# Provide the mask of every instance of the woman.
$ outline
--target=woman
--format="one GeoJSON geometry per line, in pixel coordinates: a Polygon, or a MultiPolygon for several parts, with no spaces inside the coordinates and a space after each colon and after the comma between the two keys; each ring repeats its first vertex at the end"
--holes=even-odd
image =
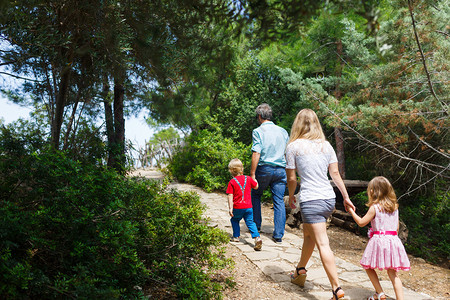
{"type": "Polygon", "coordinates": [[[313,252],[315,246],[317,245],[323,265],[331,285],[334,300],[344,297],[344,292],[340,286],[333,252],[330,247],[326,229],[326,220],[332,214],[335,204],[335,194],[327,176],[327,171],[343,196],[345,208],[350,207],[355,208],[349,197],[342,179],[339,173],[336,154],[330,143],[326,140],[317,116],[311,109],[303,109],[297,115],[292,126],[290,137],[286,150],[286,164],[287,181],[289,192],[289,201],[291,208],[295,208],[296,200],[294,194],[297,184],[296,169],[301,181],[299,199],[303,224],[304,238],[300,261],[291,277],[292,282],[303,287],[306,279],[307,270],[305,268],[313,252]]]}

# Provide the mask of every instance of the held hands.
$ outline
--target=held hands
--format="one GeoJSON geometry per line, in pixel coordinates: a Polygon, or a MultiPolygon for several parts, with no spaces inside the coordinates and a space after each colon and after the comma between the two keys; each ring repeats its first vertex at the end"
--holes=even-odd
{"type": "Polygon", "coordinates": [[[355,211],[356,209],[356,208],[352,202],[349,198],[345,198],[344,201],[344,206],[346,211],[351,213],[350,209],[351,210],[355,211]]]}

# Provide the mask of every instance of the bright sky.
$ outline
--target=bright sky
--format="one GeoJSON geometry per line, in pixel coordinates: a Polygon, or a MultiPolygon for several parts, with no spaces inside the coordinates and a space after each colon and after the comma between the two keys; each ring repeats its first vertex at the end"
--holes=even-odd
{"type": "MultiPolygon", "coordinates": [[[[133,117],[126,119],[125,124],[125,129],[126,139],[131,141],[136,149],[143,147],[146,141],[148,141],[155,131],[148,126],[145,122],[145,111],[137,117],[133,117]]],[[[23,118],[28,119],[29,117],[30,109],[20,106],[11,102],[7,99],[0,95],[0,118],[7,124],[15,121],[19,118],[23,118]]]]}

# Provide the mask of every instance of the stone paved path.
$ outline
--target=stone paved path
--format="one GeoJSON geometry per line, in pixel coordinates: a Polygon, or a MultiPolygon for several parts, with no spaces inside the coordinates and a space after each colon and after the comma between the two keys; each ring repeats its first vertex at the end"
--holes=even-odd
{"type": "MultiPolygon", "coordinates": [[[[273,224],[272,219],[264,218],[261,235],[263,242],[262,252],[253,250],[254,243],[243,221],[241,223],[241,242],[233,243],[251,261],[265,274],[271,278],[283,288],[289,291],[296,291],[297,299],[309,299],[313,300],[330,299],[330,284],[321,263],[319,253],[315,250],[307,267],[308,275],[305,287],[301,288],[291,283],[288,273],[292,272],[300,257],[302,239],[288,231],[288,225],[282,244],[276,244],[271,239],[273,224]]],[[[232,235],[232,230],[228,214],[227,199],[226,194],[214,193],[207,193],[197,187],[187,184],[172,183],[170,187],[182,191],[194,191],[199,194],[201,201],[207,207],[205,215],[209,220],[209,225],[218,227],[232,235]]],[[[358,299],[364,299],[373,292],[373,288],[364,270],[359,266],[336,257],[336,261],[340,282],[346,293],[345,300],[358,299]]],[[[404,288],[404,299],[424,300],[433,299],[429,296],[404,288]]],[[[382,281],[381,283],[386,294],[394,299],[395,295],[390,281],[382,281]]],[[[141,172],[142,176],[158,179],[158,174],[141,172]]]]}

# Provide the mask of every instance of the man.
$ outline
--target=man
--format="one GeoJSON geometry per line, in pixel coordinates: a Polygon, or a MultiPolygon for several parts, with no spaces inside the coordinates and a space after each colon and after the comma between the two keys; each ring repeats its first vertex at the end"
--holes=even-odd
{"type": "Polygon", "coordinates": [[[285,168],[286,164],[285,157],[285,149],[289,137],[286,130],[276,125],[271,121],[272,115],[272,109],[268,104],[264,103],[256,108],[256,116],[260,126],[252,131],[252,156],[250,176],[258,181],[260,187],[256,190],[252,190],[252,200],[254,220],[258,230],[260,232],[262,219],[261,214],[261,197],[265,189],[270,186],[272,194],[274,209],[274,221],[273,240],[277,243],[281,243],[284,233],[286,218],[286,213],[284,201],[284,196],[287,182],[285,168]]]}

